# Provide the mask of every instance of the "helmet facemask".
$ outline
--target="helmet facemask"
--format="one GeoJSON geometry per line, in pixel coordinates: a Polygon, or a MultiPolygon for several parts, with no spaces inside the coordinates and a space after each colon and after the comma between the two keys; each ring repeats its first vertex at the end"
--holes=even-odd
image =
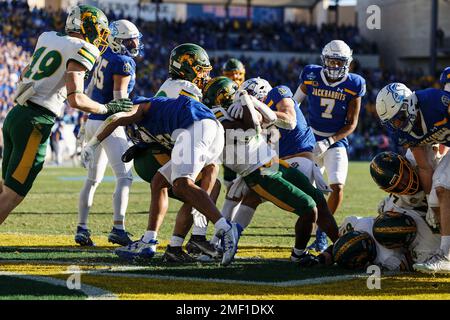
{"type": "Polygon", "coordinates": [[[350,65],[352,58],[341,56],[326,56],[322,55],[321,57],[324,69],[324,72],[327,77],[332,80],[338,80],[342,78],[348,74],[350,65]]]}
{"type": "Polygon", "coordinates": [[[407,133],[411,132],[414,126],[415,122],[417,118],[417,111],[414,99],[410,97],[406,97],[402,102],[398,112],[390,119],[382,123],[385,124],[394,131],[400,130],[407,133]]]}
{"type": "Polygon", "coordinates": [[[193,83],[199,88],[202,89],[211,78],[210,75],[210,71],[212,70],[212,66],[208,65],[208,66],[197,65],[192,68],[192,69],[195,74],[195,77],[190,81],[193,83]]]}
{"type": "Polygon", "coordinates": [[[92,44],[98,48],[101,54],[103,54],[109,46],[108,39],[110,32],[109,28],[98,21],[97,17],[90,12],[84,12],[81,16],[81,21],[80,30],[86,41],[92,44]]]}

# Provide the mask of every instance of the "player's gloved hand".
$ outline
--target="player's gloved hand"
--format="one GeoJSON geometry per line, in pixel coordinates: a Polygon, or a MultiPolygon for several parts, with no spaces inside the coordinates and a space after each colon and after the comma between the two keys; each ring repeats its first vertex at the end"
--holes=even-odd
{"type": "Polygon", "coordinates": [[[85,127],[84,123],[82,123],[79,132],[77,136],[76,143],[76,153],[81,152],[82,149],[84,145],[85,139],[85,127]]]}
{"type": "Polygon", "coordinates": [[[120,112],[127,112],[131,111],[133,106],[133,102],[130,99],[126,98],[120,98],[122,99],[117,99],[105,104],[106,110],[107,108],[107,113],[111,113],[112,114],[120,112]]]}
{"type": "Polygon", "coordinates": [[[121,158],[122,162],[127,163],[133,160],[136,156],[143,148],[137,144],[135,144],[125,151],[121,158]]]}
{"type": "Polygon", "coordinates": [[[192,213],[194,221],[194,225],[201,228],[206,228],[207,226],[208,221],[206,217],[197,210],[196,209],[192,209],[191,213],[192,213]]]}
{"type": "Polygon", "coordinates": [[[97,148],[100,143],[100,141],[95,137],[93,137],[86,145],[82,150],[81,155],[81,163],[83,167],[87,169],[90,165],[93,160],[96,148],[97,148]]]}
{"type": "Polygon", "coordinates": [[[231,187],[229,189],[227,196],[232,199],[241,199],[248,193],[249,189],[246,183],[242,177],[238,176],[237,178],[233,180],[231,187]]]}
{"type": "Polygon", "coordinates": [[[432,208],[428,208],[426,215],[426,221],[428,225],[434,229],[439,229],[440,227],[438,219],[437,219],[433,209],[432,208]]]}
{"type": "Polygon", "coordinates": [[[232,118],[237,119],[242,119],[243,117],[243,107],[239,101],[238,102],[234,102],[227,110],[227,111],[232,118]]]}
{"type": "Polygon", "coordinates": [[[328,138],[318,141],[317,141],[315,147],[314,145],[313,153],[315,157],[319,158],[327,151],[330,146],[334,144],[335,141],[334,140],[332,137],[328,137],[328,138]]]}

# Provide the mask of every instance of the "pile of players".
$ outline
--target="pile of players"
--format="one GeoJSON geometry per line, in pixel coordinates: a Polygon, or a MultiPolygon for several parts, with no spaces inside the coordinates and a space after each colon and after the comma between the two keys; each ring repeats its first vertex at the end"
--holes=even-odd
{"type": "MultiPolygon", "coordinates": [[[[88,170],[88,177],[80,194],[78,225],[74,241],[83,246],[94,246],[87,223],[95,192],[109,162],[117,178],[113,201],[114,211],[113,226],[107,240],[122,245],[114,251],[121,259],[146,261],[152,259],[157,250],[158,233],[168,209],[169,198],[180,200],[183,204],[178,212],[172,236],[163,257],[166,262],[188,262],[218,260],[225,266],[233,261],[241,234],[250,223],[259,204],[267,201],[298,216],[295,226],[295,242],[290,258],[302,266],[308,266],[337,263],[345,267],[358,268],[375,263],[390,269],[410,269],[413,261],[415,270],[450,273],[450,174],[450,160],[441,145],[449,144],[449,94],[444,90],[430,89],[413,93],[402,84],[390,84],[381,90],[377,99],[377,111],[381,119],[398,139],[398,143],[411,149],[410,159],[417,164],[417,169],[402,156],[390,153],[379,154],[371,163],[371,173],[378,185],[391,194],[380,207],[378,218],[347,218],[339,229],[333,215],[342,202],[348,168],[347,137],[356,129],[362,97],[365,93],[365,80],[358,75],[349,72],[353,52],[342,40],[333,40],[322,49],[322,65],[306,65],[300,76],[300,84],[294,96],[288,87],[281,85],[273,87],[262,78],[245,79],[245,68],[239,60],[231,59],[223,66],[223,76],[210,79],[212,67],[206,50],[193,43],[180,44],[171,51],[169,62],[169,77],[152,98],[132,96],[136,69],[135,60],[142,50],[140,31],[128,20],[113,21],[108,27],[97,22],[107,20],[99,9],[89,6],[78,6],[69,14],[65,35],[45,33],[39,37],[31,65],[25,71],[16,107],[33,106],[37,118],[50,122],[59,112],[49,103],[52,94],[60,99],[62,91],[71,106],[90,113],[79,137],[83,164],[88,170]],[[132,159],[137,174],[151,185],[150,207],[147,229],[139,241],[132,241],[125,229],[125,216],[132,179],[132,159]],[[84,45],[62,55],[43,53],[52,48],[49,38],[67,41],[59,45],[70,47],[74,39],[84,45]],[[227,195],[221,211],[215,206],[221,187],[218,178],[219,164],[223,165],[227,195]],[[60,87],[59,92],[53,92],[40,80],[54,78],[60,87]],[[308,125],[299,106],[307,98],[310,116],[308,125]],[[79,78],[92,69],[86,94],[79,78]],[[66,59],[65,84],[56,65],[66,59]],[[307,249],[314,223],[318,226],[315,242],[307,249]],[[210,221],[214,224],[213,238],[206,240],[207,228],[210,221]],[[183,243],[192,227],[192,235],[183,251],[183,243]],[[327,170],[328,184],[322,177],[327,170]],[[327,236],[333,244],[329,248],[327,236]],[[438,144],[436,152],[431,146],[438,144]],[[321,252],[317,257],[312,251],[321,252]]],[[[42,165],[38,152],[34,152],[36,166],[29,168],[30,144],[39,150],[45,143],[36,132],[36,126],[31,125],[30,133],[10,142],[20,145],[14,156],[9,156],[5,139],[4,184],[0,198],[10,201],[1,210],[2,221],[25,197],[42,165]]],[[[5,137],[12,137],[14,119],[5,123],[5,137]]],[[[443,73],[443,85],[449,82],[449,69],[443,73]]]]}

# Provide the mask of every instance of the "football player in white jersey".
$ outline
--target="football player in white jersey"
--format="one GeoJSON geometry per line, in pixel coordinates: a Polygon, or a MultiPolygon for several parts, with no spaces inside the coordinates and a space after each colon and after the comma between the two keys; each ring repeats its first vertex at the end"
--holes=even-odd
{"type": "MultiPolygon", "coordinates": [[[[121,159],[122,155],[128,148],[128,142],[124,128],[119,126],[97,149],[93,160],[88,168],[88,176],[80,193],[78,211],[78,225],[74,241],[82,246],[90,246],[94,245],[87,226],[89,212],[93,203],[95,192],[104,176],[106,168],[109,161],[116,178],[116,186],[113,196],[113,227],[108,237],[108,241],[124,246],[132,242],[125,230],[125,215],[128,203],[129,190],[132,183],[132,162],[124,163],[121,159]]],[[[143,46],[140,41],[142,35],[132,22],[123,19],[115,21],[110,24],[111,33],[108,48],[96,65],[87,90],[89,96],[95,101],[102,103],[106,103],[115,99],[128,98],[134,87],[136,66],[134,59],[141,53],[143,46]]],[[[108,115],[89,114],[87,121],[80,131],[79,139],[89,141],[94,135],[98,129],[108,117],[108,115]]]]}
{"type": "MultiPolygon", "coordinates": [[[[264,200],[271,202],[283,210],[295,213],[298,217],[295,227],[296,242],[294,246],[303,252],[310,238],[313,225],[317,216],[317,224],[327,231],[332,241],[337,240],[338,232],[336,223],[328,208],[322,192],[311,184],[307,176],[289,165],[286,161],[279,159],[276,151],[267,135],[261,133],[261,128],[277,122],[277,113],[244,90],[237,94],[232,105],[229,96],[236,84],[226,77],[217,77],[210,81],[205,88],[203,101],[207,106],[211,107],[216,117],[223,125],[226,130],[225,145],[223,156],[223,164],[239,175],[229,192],[241,195],[252,193],[260,203],[264,200]],[[230,112],[235,109],[242,109],[242,115],[233,117],[230,112]],[[239,188],[241,192],[231,191],[239,188]]],[[[242,221],[246,227],[250,223],[248,219],[242,221]]],[[[240,207],[235,216],[239,216],[240,207]]]]}
{"type": "Polygon", "coordinates": [[[21,203],[31,188],[36,177],[43,167],[48,138],[56,118],[62,115],[66,99],[70,106],[85,112],[102,114],[131,110],[132,104],[129,99],[118,99],[106,104],[97,103],[84,94],[84,80],[86,72],[90,71],[99,55],[105,51],[108,45],[107,39],[110,32],[108,28],[108,20],[102,11],[92,6],[83,5],[72,8],[66,20],[65,34],[56,32],[44,32],[39,37],[30,63],[22,73],[21,80],[16,93],[16,105],[8,114],[3,127],[3,131],[5,147],[2,168],[2,176],[3,182],[0,186],[0,224],[4,221],[11,211],[21,203]]]}

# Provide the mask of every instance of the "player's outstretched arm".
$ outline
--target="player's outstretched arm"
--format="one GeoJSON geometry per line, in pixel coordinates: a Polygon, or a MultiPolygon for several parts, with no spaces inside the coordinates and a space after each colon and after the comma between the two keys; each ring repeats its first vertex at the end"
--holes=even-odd
{"type": "Polygon", "coordinates": [[[84,80],[86,71],[86,67],[71,59],[68,63],[66,73],[66,78],[67,100],[72,108],[75,108],[85,112],[92,113],[105,114],[109,112],[114,113],[123,111],[127,112],[131,110],[132,104],[129,99],[124,99],[114,100],[106,105],[98,103],[89,98],[84,92],[84,80]]]}
{"type": "Polygon", "coordinates": [[[417,170],[419,178],[420,184],[427,195],[431,192],[432,184],[432,177],[434,171],[430,162],[429,163],[427,152],[428,154],[427,148],[423,146],[418,147],[414,147],[410,148],[416,161],[417,165],[417,170]]]}
{"type": "Polygon", "coordinates": [[[288,98],[285,98],[278,102],[276,106],[277,110],[275,113],[277,117],[275,124],[276,126],[284,129],[291,130],[295,128],[297,122],[295,110],[295,104],[293,100],[288,98]]]}

